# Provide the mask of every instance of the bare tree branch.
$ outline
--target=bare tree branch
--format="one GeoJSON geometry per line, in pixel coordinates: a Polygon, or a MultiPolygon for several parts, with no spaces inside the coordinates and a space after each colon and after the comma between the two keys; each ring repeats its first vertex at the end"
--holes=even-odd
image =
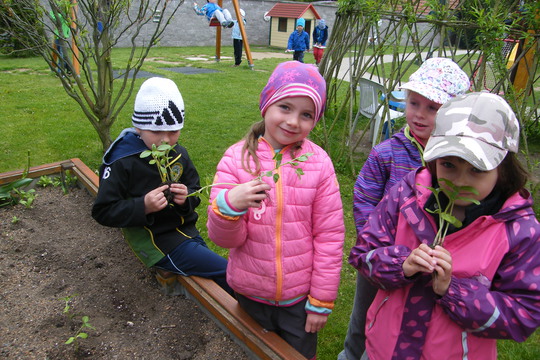
{"type": "Polygon", "coordinates": [[[133,92],[136,77],[150,50],[159,40],[172,18],[184,1],[180,0],[80,0],[0,0],[0,5],[5,11],[0,11],[0,20],[10,28],[11,36],[19,40],[28,48],[35,49],[47,63],[51,70],[56,72],[66,93],[76,101],[87,118],[96,130],[105,151],[111,143],[110,129],[133,92]],[[129,38],[131,43],[131,51],[122,74],[115,79],[113,75],[112,53],[121,38],[129,38]],[[146,44],[141,44],[136,41],[143,28],[153,28],[146,44]],[[67,25],[69,29],[68,36],[63,36],[63,29],[67,25]],[[155,13],[161,14],[157,22],[153,20],[155,13]]]}

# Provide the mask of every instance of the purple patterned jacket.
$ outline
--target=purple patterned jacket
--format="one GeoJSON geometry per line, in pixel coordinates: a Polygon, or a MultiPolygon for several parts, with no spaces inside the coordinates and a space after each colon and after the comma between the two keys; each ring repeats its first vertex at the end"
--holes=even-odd
{"type": "Polygon", "coordinates": [[[432,216],[423,209],[431,191],[420,185],[431,185],[431,175],[426,168],[407,174],[404,179],[389,191],[370,217],[351,252],[349,262],[380,289],[368,312],[366,326],[366,348],[370,359],[497,359],[496,339],[512,339],[523,342],[540,324],[540,225],[535,217],[530,196],[525,198],[517,193],[510,196],[496,215],[479,217],[468,226],[446,236],[445,247],[452,255],[453,274],[448,293],[440,298],[432,291],[430,274],[418,274],[411,278],[404,278],[402,265],[410,252],[422,243],[431,244],[436,232],[436,225],[432,216]]]}
{"type": "Polygon", "coordinates": [[[388,139],[375,146],[371,151],[357,178],[354,188],[353,212],[357,233],[359,233],[373,210],[390,188],[402,179],[409,172],[416,169],[422,165],[421,155],[422,147],[413,137],[409,132],[408,126],[388,139]]]}

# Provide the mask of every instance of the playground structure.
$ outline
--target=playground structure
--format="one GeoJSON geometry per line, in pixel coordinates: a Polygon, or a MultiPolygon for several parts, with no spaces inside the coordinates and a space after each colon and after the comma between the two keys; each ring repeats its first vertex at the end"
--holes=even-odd
{"type": "MultiPolygon", "coordinates": [[[[243,21],[238,21],[239,28],[242,36],[244,49],[246,54],[247,59],[250,69],[253,70],[254,66],[250,48],[246,31],[245,30],[245,25],[243,21]]],[[[210,21],[209,26],[216,27],[216,49],[215,59],[218,63],[221,58],[221,41],[222,29],[221,25],[214,16],[210,21]]],[[[239,0],[232,0],[235,12],[236,19],[242,19],[242,16],[240,12],[239,0]]],[[[223,0],[218,0],[218,4],[221,8],[223,0]]]]}

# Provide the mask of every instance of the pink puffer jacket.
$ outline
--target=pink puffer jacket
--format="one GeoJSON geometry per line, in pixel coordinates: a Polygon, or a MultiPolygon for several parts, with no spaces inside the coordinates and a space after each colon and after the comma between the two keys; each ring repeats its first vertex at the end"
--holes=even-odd
{"type": "MultiPolygon", "coordinates": [[[[247,213],[235,220],[225,217],[212,207],[208,208],[208,231],[210,239],[221,247],[230,248],[227,281],[235,291],[248,296],[255,296],[276,301],[288,300],[307,295],[324,302],[333,302],[337,296],[342,260],[342,251],[344,240],[344,227],[342,205],[337,180],[331,160],[324,150],[307,139],[297,152],[296,156],[307,153],[314,153],[307,161],[299,164],[305,174],[299,178],[292,166],[279,167],[280,180],[276,183],[266,176],[262,179],[273,187],[260,209],[250,208],[247,213]]],[[[242,141],[230,147],[218,165],[214,183],[246,183],[255,177],[242,169],[241,160],[242,141]]],[[[275,169],[274,149],[261,137],[257,153],[263,171],[275,169]]],[[[290,160],[290,147],[282,149],[284,163],[290,160]]],[[[211,202],[216,196],[225,186],[212,187],[211,202]]]]}

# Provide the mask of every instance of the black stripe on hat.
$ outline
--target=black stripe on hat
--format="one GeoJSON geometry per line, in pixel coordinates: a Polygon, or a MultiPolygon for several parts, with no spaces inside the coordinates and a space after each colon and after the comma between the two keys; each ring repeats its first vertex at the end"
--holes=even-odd
{"type": "Polygon", "coordinates": [[[183,123],[183,116],[181,112],[178,108],[173,101],[169,101],[167,108],[164,108],[160,116],[157,117],[155,124],[157,126],[162,126],[165,124],[169,126],[183,123]]]}

